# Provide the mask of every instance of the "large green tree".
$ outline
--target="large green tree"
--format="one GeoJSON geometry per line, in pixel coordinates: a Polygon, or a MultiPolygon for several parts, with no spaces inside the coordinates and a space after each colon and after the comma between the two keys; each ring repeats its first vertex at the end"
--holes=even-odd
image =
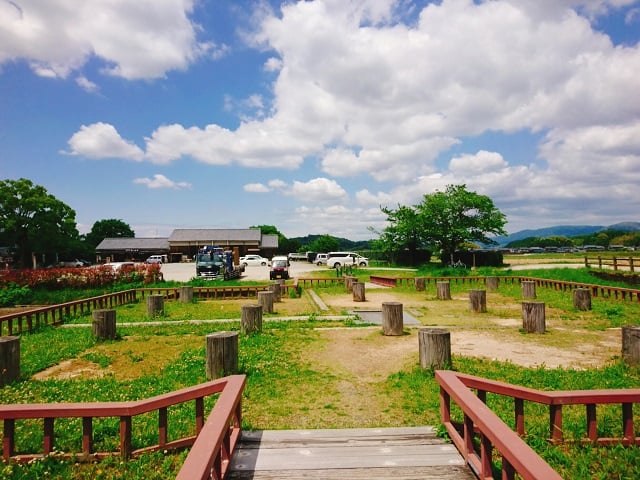
{"type": "Polygon", "coordinates": [[[259,228],[262,234],[274,235],[278,235],[278,247],[277,252],[283,253],[296,252],[300,246],[299,242],[289,239],[282,234],[275,226],[271,225],[258,225],[256,226],[251,226],[248,228],[259,228]]]}
{"type": "Polygon", "coordinates": [[[92,227],[91,231],[85,235],[85,241],[94,249],[100,242],[106,238],[130,238],[135,237],[135,233],[129,225],[120,219],[104,219],[95,222],[92,227]]]}
{"type": "Polygon", "coordinates": [[[30,265],[31,253],[39,255],[56,254],[67,249],[69,244],[78,240],[79,236],[76,225],[75,211],[64,203],[48,193],[44,187],[33,184],[30,180],[22,178],[18,180],[6,180],[0,181],[0,225],[3,240],[16,249],[16,257],[20,265],[25,266],[30,265]]]}
{"type": "Polygon", "coordinates": [[[340,243],[338,239],[328,234],[324,234],[319,237],[311,243],[309,247],[310,251],[321,253],[326,253],[332,251],[337,251],[340,247],[340,243]]]}

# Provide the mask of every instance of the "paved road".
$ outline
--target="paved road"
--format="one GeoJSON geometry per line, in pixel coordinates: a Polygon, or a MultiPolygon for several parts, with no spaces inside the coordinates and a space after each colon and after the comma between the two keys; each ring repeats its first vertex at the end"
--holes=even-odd
{"type": "MultiPolygon", "coordinates": [[[[184,282],[188,281],[195,276],[195,263],[167,263],[162,265],[161,270],[165,280],[183,281],[184,282]]],[[[241,280],[263,281],[269,281],[269,266],[247,266],[241,280]]],[[[315,270],[327,270],[326,266],[319,266],[306,262],[291,262],[290,273],[291,277],[301,276],[302,273],[315,270]]]]}

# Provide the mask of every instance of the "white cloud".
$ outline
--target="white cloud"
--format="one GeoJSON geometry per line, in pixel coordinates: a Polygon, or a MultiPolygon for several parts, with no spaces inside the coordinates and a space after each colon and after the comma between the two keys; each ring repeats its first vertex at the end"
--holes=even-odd
{"type": "Polygon", "coordinates": [[[99,91],[99,88],[97,84],[89,80],[84,76],[78,76],[76,79],[76,83],[87,92],[92,93],[99,91]]]}
{"type": "Polygon", "coordinates": [[[249,183],[251,184],[246,184],[243,186],[243,190],[247,192],[256,193],[266,193],[271,191],[270,188],[261,183],[249,183]]]}
{"type": "Polygon", "coordinates": [[[306,182],[294,181],[290,189],[289,194],[295,197],[302,202],[332,202],[338,200],[346,200],[348,194],[336,181],[325,178],[316,178],[306,182]]]}
{"type": "Polygon", "coordinates": [[[461,174],[464,176],[470,174],[476,174],[501,169],[506,167],[507,163],[500,153],[481,150],[474,155],[465,154],[455,158],[450,161],[449,168],[452,172],[461,174]]]}
{"type": "Polygon", "coordinates": [[[133,183],[136,184],[146,185],[150,189],[172,189],[176,190],[185,189],[191,189],[191,184],[187,182],[176,182],[172,180],[161,174],[156,174],[151,178],[138,178],[133,180],[133,183]]]}
{"type": "Polygon", "coordinates": [[[74,134],[68,141],[70,148],[70,152],[62,152],[72,155],[77,155],[93,159],[112,158],[120,158],[141,161],[144,157],[144,152],[132,142],[126,141],[120,136],[115,127],[109,124],[99,122],[87,126],[83,124],[79,131],[74,134]]]}

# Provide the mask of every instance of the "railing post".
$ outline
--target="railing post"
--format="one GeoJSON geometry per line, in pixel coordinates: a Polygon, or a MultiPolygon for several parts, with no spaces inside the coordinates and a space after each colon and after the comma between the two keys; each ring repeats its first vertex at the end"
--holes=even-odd
{"type": "Polygon", "coordinates": [[[83,437],[82,440],[82,452],[87,455],[91,454],[93,441],[92,440],[92,417],[83,417],[82,420],[83,437]]]}
{"type": "Polygon", "coordinates": [[[440,411],[441,421],[444,423],[449,423],[451,420],[450,414],[451,410],[450,400],[450,396],[446,390],[441,386],[440,389],[440,411]]]}
{"type": "Polygon", "coordinates": [[[490,478],[493,476],[492,471],[492,453],[493,447],[490,441],[487,436],[481,433],[480,449],[481,471],[481,478],[490,478]]]}
{"type": "Polygon", "coordinates": [[[618,268],[617,259],[614,255],[613,260],[613,270],[616,271],[617,271],[618,268]]]}
{"type": "Polygon", "coordinates": [[[516,432],[521,436],[525,436],[524,406],[524,400],[520,398],[514,398],[514,406],[515,422],[516,432]]]}
{"type": "Polygon", "coordinates": [[[635,435],[633,417],[633,403],[623,403],[622,406],[623,436],[623,440],[627,441],[631,444],[635,443],[635,435]]]}
{"type": "Polygon", "coordinates": [[[587,437],[588,439],[594,442],[597,440],[597,425],[596,404],[588,404],[586,405],[587,437]]]}
{"type": "Polygon", "coordinates": [[[54,443],[54,417],[46,417],[44,420],[43,451],[44,455],[48,455],[53,451],[54,443]]]}
{"type": "Polygon", "coordinates": [[[6,418],[8,419],[4,419],[3,426],[3,459],[7,462],[14,453],[15,449],[15,420],[11,418],[6,418]]]}
{"type": "Polygon", "coordinates": [[[196,433],[197,436],[202,429],[204,425],[204,397],[199,397],[195,399],[196,433]]]}
{"type": "Polygon", "coordinates": [[[131,453],[132,445],[131,441],[132,433],[132,420],[130,416],[120,416],[120,452],[123,459],[129,459],[131,453]]]}
{"type": "Polygon", "coordinates": [[[474,440],[474,433],[473,420],[466,414],[464,414],[463,433],[464,449],[465,447],[464,458],[466,459],[471,456],[475,454],[474,445],[473,438],[474,440]]]}
{"type": "Polygon", "coordinates": [[[158,441],[159,446],[162,447],[167,443],[167,435],[168,431],[167,416],[167,407],[163,407],[158,409],[159,440],[158,441]]]}
{"type": "Polygon", "coordinates": [[[502,460],[502,467],[501,480],[514,480],[515,476],[515,470],[513,467],[503,455],[502,460]]]}
{"type": "Polygon", "coordinates": [[[553,442],[560,442],[563,440],[562,421],[562,405],[549,405],[550,431],[550,437],[553,442]]]}
{"type": "Polygon", "coordinates": [[[629,257],[629,261],[630,271],[633,272],[634,272],[634,259],[633,257],[629,257]]]}

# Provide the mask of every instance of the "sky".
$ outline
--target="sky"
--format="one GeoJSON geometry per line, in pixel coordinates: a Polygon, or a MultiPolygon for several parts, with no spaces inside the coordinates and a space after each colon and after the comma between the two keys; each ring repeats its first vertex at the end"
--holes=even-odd
{"type": "Polygon", "coordinates": [[[117,218],[129,224],[139,237],[167,237],[174,228],[246,228],[256,225],[275,225],[287,238],[323,233],[355,240],[373,238],[386,224],[381,208],[420,204],[423,196],[457,183],[490,198],[507,217],[507,232],[558,225],[606,225],[640,219],[640,0],[313,0],[307,1],[245,0],[0,0],[0,179],[28,178],[74,209],[80,233],[86,233],[97,220],[117,218]]]}

